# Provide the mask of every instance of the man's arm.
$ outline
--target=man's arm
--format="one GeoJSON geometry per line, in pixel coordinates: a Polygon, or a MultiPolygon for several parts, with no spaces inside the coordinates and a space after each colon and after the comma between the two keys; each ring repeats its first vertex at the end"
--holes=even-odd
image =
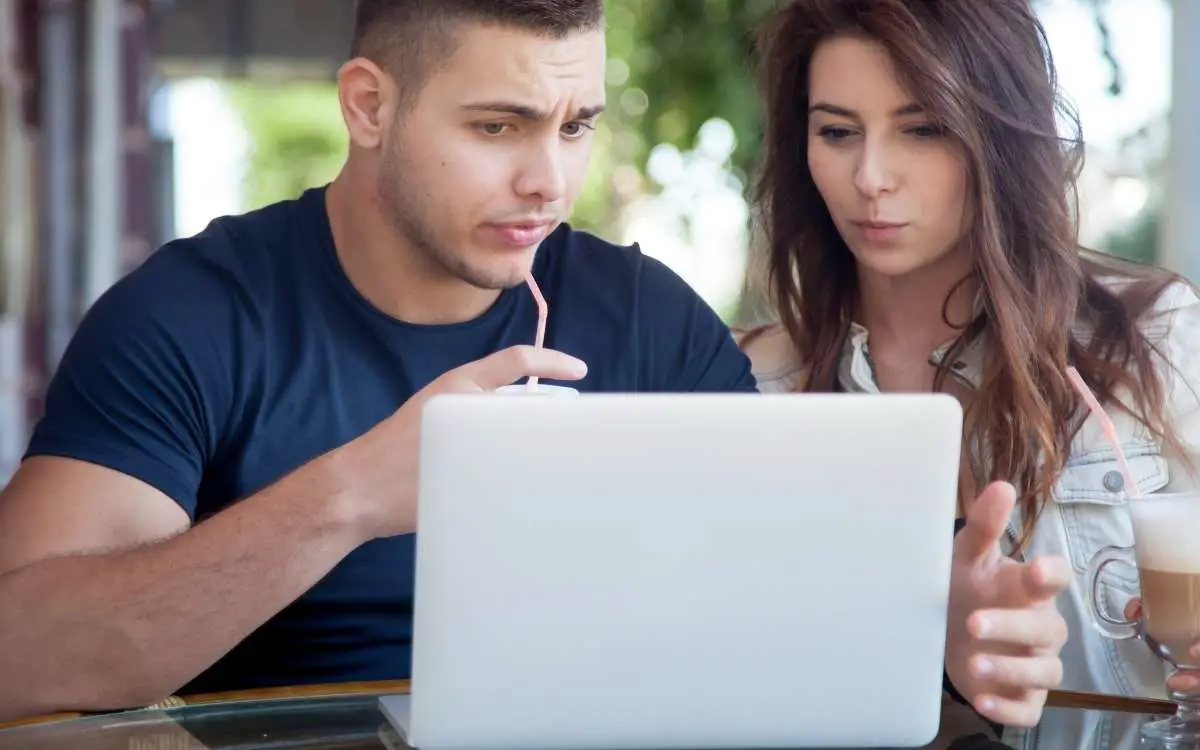
{"type": "Polygon", "coordinates": [[[338,505],[340,496],[318,463],[192,528],[197,494],[206,465],[220,457],[228,426],[246,409],[237,393],[240,368],[249,367],[263,340],[246,296],[190,253],[169,248],[117,284],[92,306],[73,338],[47,390],[44,416],[35,427],[26,459],[0,500],[0,718],[61,709],[106,709],[156,702],[187,682],[326,574],[359,541],[338,505]]]}
{"type": "Polygon", "coordinates": [[[322,470],[321,460],[189,530],[187,515],[159,490],[112,470],[72,459],[38,456],[27,461],[0,498],[0,675],[0,719],[67,709],[94,710],[147,705],[165,697],[208,667],[229,649],[312,586],[363,540],[354,518],[322,470]]]}
{"type": "Polygon", "coordinates": [[[0,720],[53,710],[118,708],[154,703],[187,682],[311,586],[362,541],[415,531],[419,421],[422,404],[439,393],[481,393],[530,376],[575,381],[587,374],[584,363],[554,350],[512,347],[444,374],[366,434],[311,461],[267,488],[184,532],[186,520],[163,493],[121,473],[72,459],[29,458],[0,499],[0,676],[0,720]]]}
{"type": "Polygon", "coordinates": [[[758,390],[749,359],[741,349],[729,328],[707,302],[679,276],[657,260],[643,255],[639,284],[642,315],[639,324],[642,355],[645,359],[645,390],[673,392],[721,392],[754,393],[758,390]]]}
{"type": "Polygon", "coordinates": [[[257,336],[229,306],[240,297],[205,275],[193,273],[165,280],[148,273],[129,276],[92,307],[67,350],[48,391],[45,415],[35,429],[26,461],[0,497],[0,720],[56,710],[120,708],[154,703],[192,679],[319,580],[363,540],[414,532],[420,405],[437,392],[481,392],[531,376],[575,381],[587,372],[582,363],[558,352],[517,346],[445,374],[370,431],[299,468],[264,489],[192,527],[203,467],[221,459],[229,427],[244,415],[246,406],[233,396],[238,367],[245,367],[257,336]]]}

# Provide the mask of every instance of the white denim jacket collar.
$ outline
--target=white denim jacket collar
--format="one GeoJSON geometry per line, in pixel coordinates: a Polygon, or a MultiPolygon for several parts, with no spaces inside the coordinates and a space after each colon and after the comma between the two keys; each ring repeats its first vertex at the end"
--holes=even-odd
{"type": "MultiPolygon", "coordinates": [[[[1141,641],[1113,641],[1102,637],[1092,625],[1083,583],[1089,561],[1106,545],[1133,545],[1126,488],[1112,448],[1095,418],[1089,418],[1073,441],[1065,469],[1057,480],[1026,551],[1027,556],[1061,555],[1071,562],[1075,575],[1071,585],[1056,601],[1070,628],[1070,639],[1062,654],[1065,669],[1063,689],[1164,698],[1166,669],[1141,641]]],[[[1167,416],[1192,461],[1200,457],[1200,309],[1200,301],[1190,287],[1180,284],[1165,291],[1142,328],[1170,365],[1158,367],[1167,401],[1167,416]]],[[[1047,709],[1039,726],[1029,731],[1006,730],[1003,740],[1016,748],[1043,750],[1124,750],[1139,747],[1139,730],[1146,717],[1047,709]]],[[[1173,453],[1124,411],[1105,409],[1113,422],[1141,494],[1192,489],[1198,485],[1184,457],[1173,453]]],[[[745,348],[753,363],[761,393],[784,393],[794,390],[805,368],[783,330],[777,326],[746,342],[745,348]]],[[[867,330],[853,325],[838,370],[839,383],[846,392],[879,393],[868,358],[867,330]]],[[[1136,571],[1110,566],[1100,586],[1100,600],[1112,616],[1119,618],[1126,603],[1139,592],[1136,571]]],[[[970,387],[979,388],[983,367],[983,340],[976,338],[950,367],[955,377],[970,387]]],[[[948,349],[944,346],[931,354],[931,361],[939,364],[948,349]]],[[[1011,521],[1010,531],[1021,527],[1018,513],[1011,521]]]]}

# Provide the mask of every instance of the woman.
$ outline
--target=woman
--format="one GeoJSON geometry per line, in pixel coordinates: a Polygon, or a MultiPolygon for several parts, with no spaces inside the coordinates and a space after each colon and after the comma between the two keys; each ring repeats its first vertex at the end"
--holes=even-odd
{"type": "MultiPolygon", "coordinates": [[[[1059,136],[1057,120],[1075,121],[1058,97],[1047,42],[1028,0],[792,0],[769,25],[763,43],[768,120],[760,198],[769,245],[770,285],[780,322],[743,336],[763,391],[945,391],[961,399],[966,413],[960,496],[963,512],[990,480],[1010,479],[1020,492],[1005,551],[1014,556],[1064,555],[1077,573],[1058,604],[1070,627],[1062,687],[1114,694],[1161,695],[1165,668],[1141,641],[1105,641],[1090,624],[1082,573],[1100,546],[1131,543],[1130,521],[1122,501],[1122,476],[1104,437],[1065,375],[1074,364],[1111,413],[1142,493],[1195,487],[1194,459],[1200,448],[1200,404],[1193,389],[1200,383],[1200,301],[1189,286],[1164,271],[1119,263],[1079,248],[1071,201],[1081,153],[1080,141],[1059,136]]],[[[1048,709],[1036,730],[1006,730],[1004,739],[1019,748],[1134,747],[1139,720],[1115,721],[1048,709]]],[[[1136,575],[1114,567],[1102,580],[1113,613],[1136,606],[1136,575]]],[[[950,674],[955,683],[980,675],[950,674]]]]}

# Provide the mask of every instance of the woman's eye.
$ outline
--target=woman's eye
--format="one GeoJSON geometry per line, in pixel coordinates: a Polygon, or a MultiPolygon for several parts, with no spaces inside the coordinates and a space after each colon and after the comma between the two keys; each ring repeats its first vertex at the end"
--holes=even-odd
{"type": "Polygon", "coordinates": [[[939,126],[930,124],[920,125],[910,128],[908,132],[917,137],[922,138],[935,138],[943,135],[943,130],[939,126]]]}
{"type": "Polygon", "coordinates": [[[828,141],[835,142],[843,140],[853,135],[852,131],[846,128],[837,126],[824,126],[817,131],[819,136],[828,141]]]}

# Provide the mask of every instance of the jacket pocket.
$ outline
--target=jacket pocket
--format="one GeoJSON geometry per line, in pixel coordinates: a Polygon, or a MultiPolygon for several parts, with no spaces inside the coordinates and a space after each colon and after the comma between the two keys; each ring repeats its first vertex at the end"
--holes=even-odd
{"type": "MultiPolygon", "coordinates": [[[[1127,491],[1125,478],[1111,449],[1105,447],[1072,457],[1055,487],[1054,501],[1059,506],[1072,565],[1078,574],[1083,575],[1096,554],[1106,546],[1132,546],[1134,542],[1132,526],[1126,499],[1135,493],[1127,491]]],[[[1158,446],[1152,443],[1133,442],[1123,446],[1131,472],[1137,484],[1137,493],[1143,495],[1154,493],[1167,485],[1170,477],[1169,467],[1158,446]]],[[[1103,583],[1129,594],[1136,594],[1139,589],[1137,573],[1131,566],[1109,565],[1101,576],[1103,583]]]]}

